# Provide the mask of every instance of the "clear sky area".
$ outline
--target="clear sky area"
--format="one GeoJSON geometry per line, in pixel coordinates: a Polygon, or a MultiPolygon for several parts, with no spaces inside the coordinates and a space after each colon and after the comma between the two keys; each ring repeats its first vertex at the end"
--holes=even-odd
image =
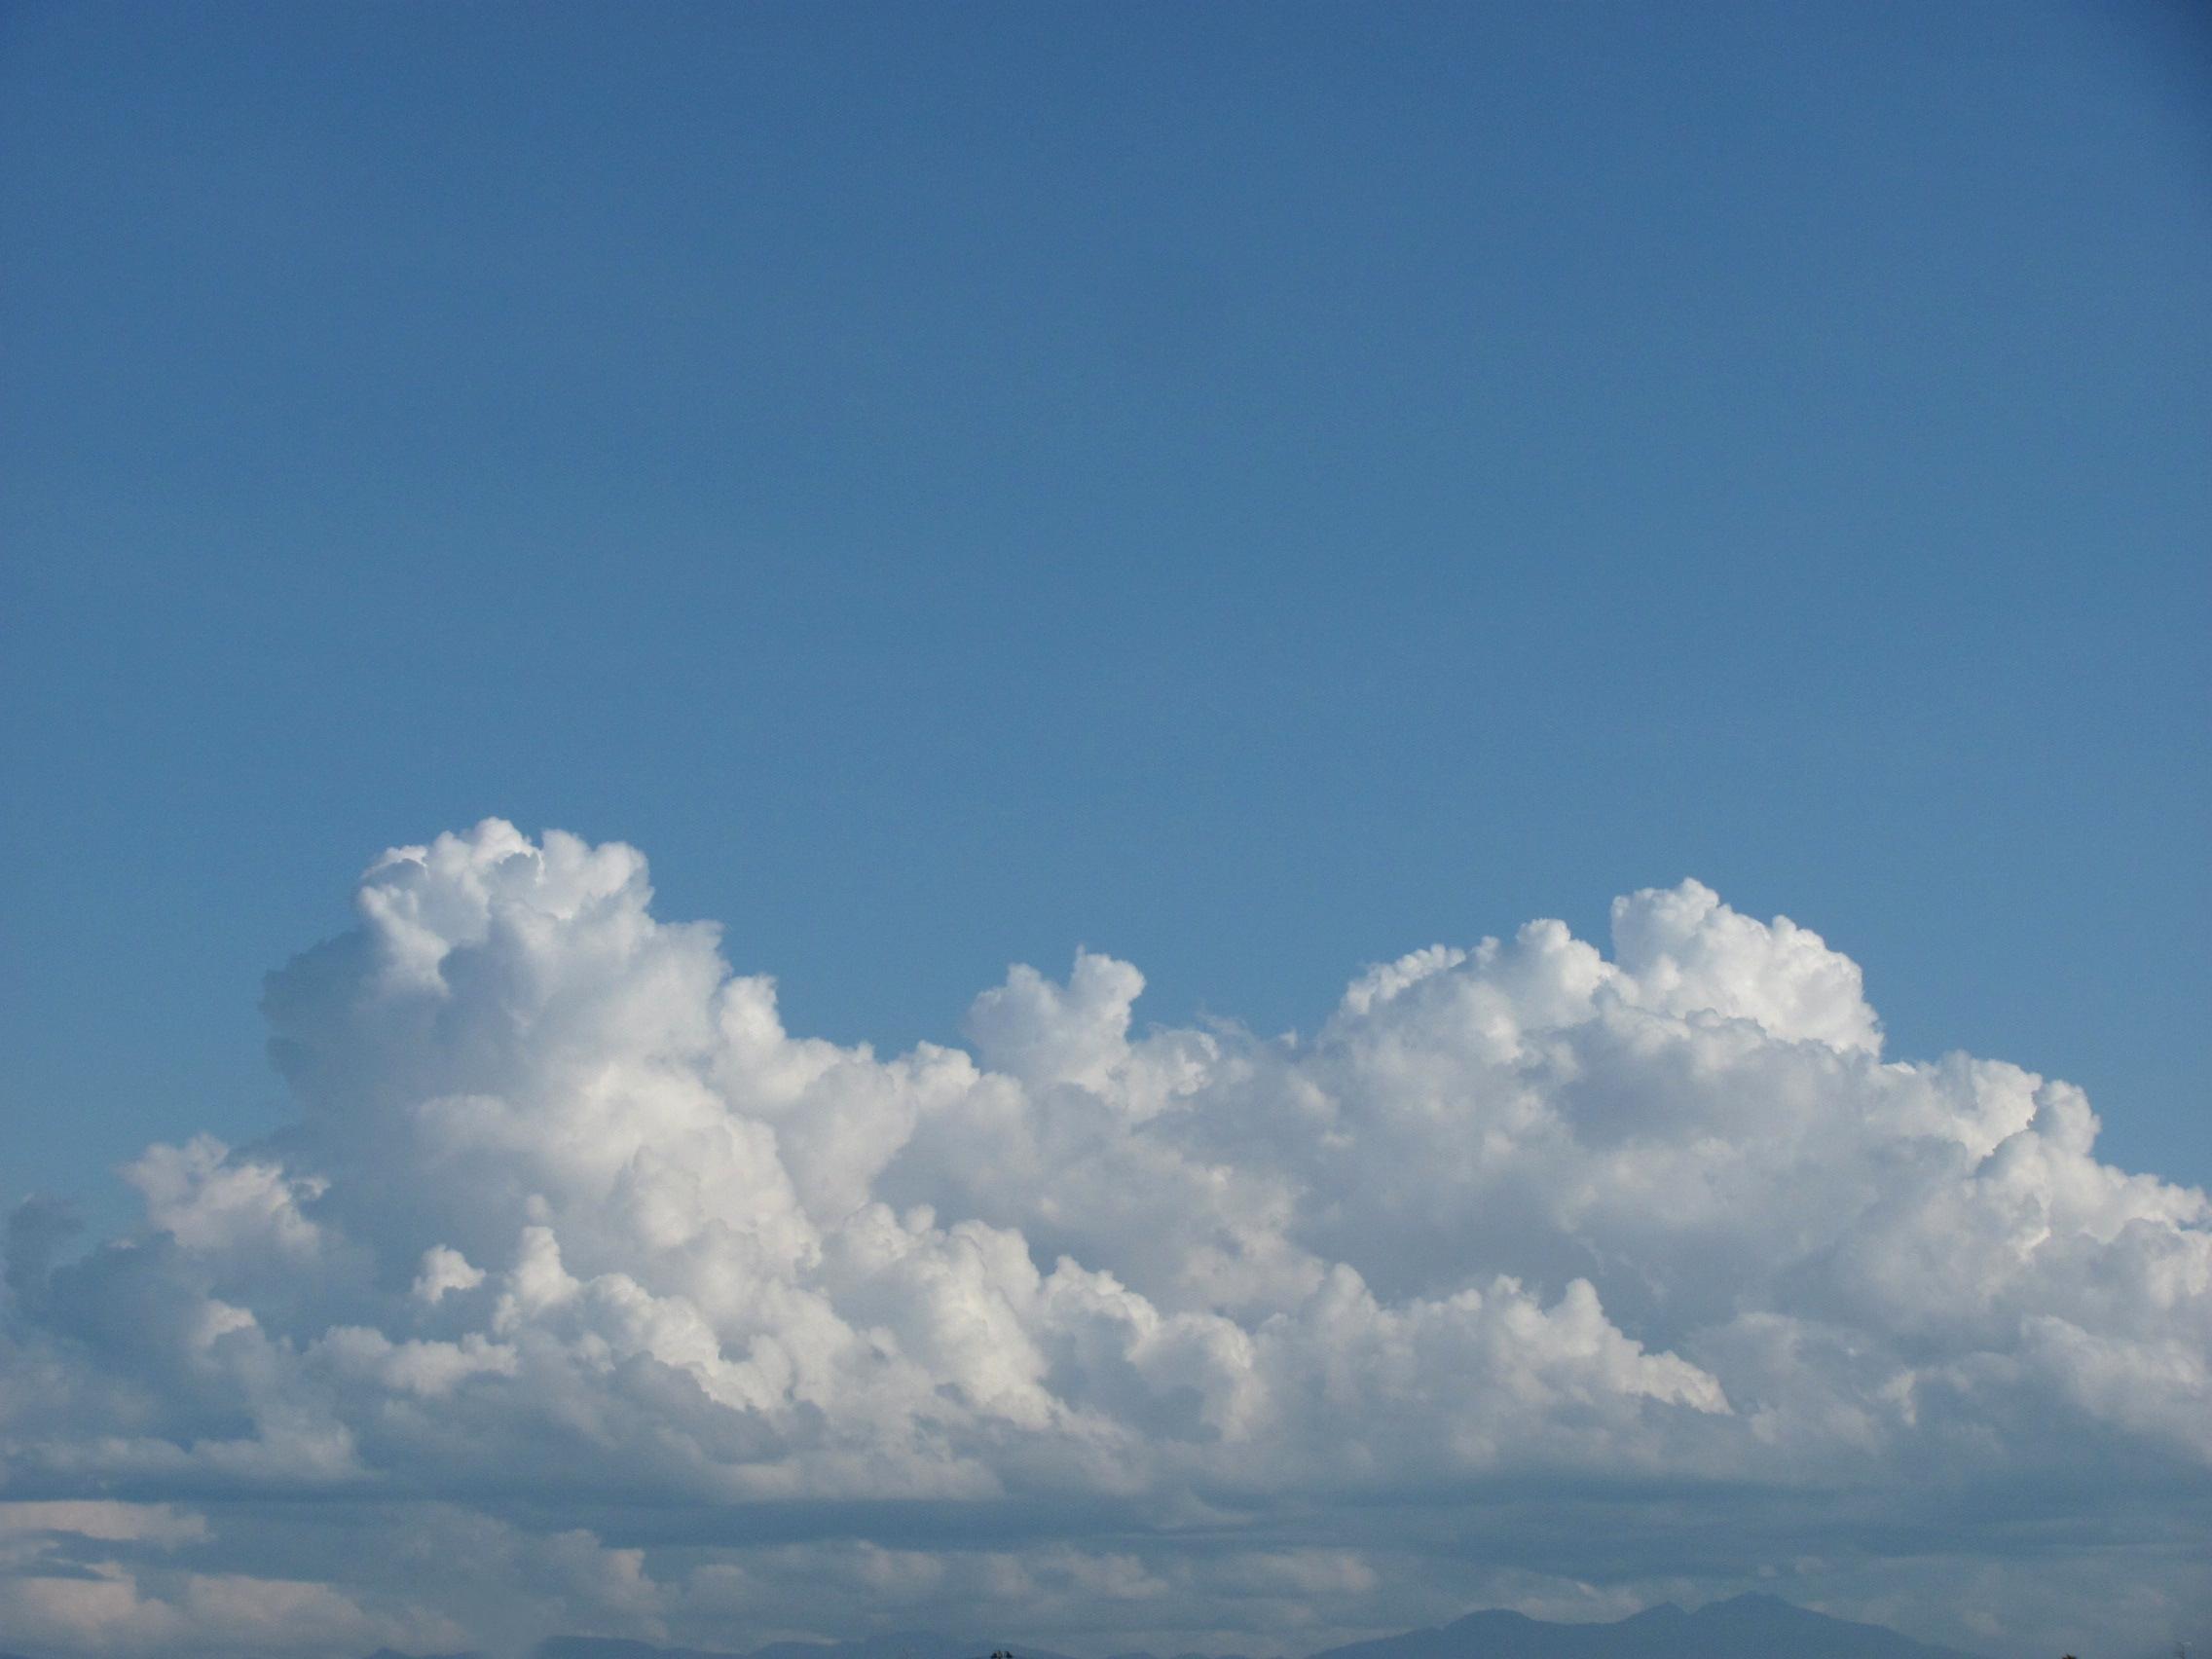
{"type": "MultiPolygon", "coordinates": [[[[229,1249],[234,1200],[273,1227],[265,1260],[374,1238],[383,1289],[527,1356],[532,1286],[660,1280],[561,1208],[564,1174],[482,1176],[487,1231],[383,1231],[342,1171],[400,1168],[343,1124],[428,1100],[522,1099],[559,1062],[612,1088],[641,1020],[739,1019],[674,923],[710,920],[736,974],[774,976],[790,1039],[965,1049],[1035,1101],[1212,1102],[1179,1153],[1220,1171],[1232,1250],[1139,1222],[1041,1220],[972,1185],[954,1149],[857,1171],[775,1118],[805,1229],[872,1196],[919,1241],[969,1218],[1021,1231],[1040,1274],[1063,1252],[1232,1348],[1348,1263],[1387,1309],[1456,1306],[1442,1265],[1481,1258],[1559,1320],[1611,1320],[1636,1397],[1717,1422],[1770,1376],[1719,1330],[1729,1250],[1605,1232],[1378,1235],[1451,1160],[1392,1115],[1509,1027],[1565,1123],[1620,1057],[1592,1034],[1625,1009],[1682,1042],[1680,1078],[1751,1061],[1694,1050],[1731,1017],[1771,1068],[1680,1146],[1741,1147],[1816,1097],[1857,1124],[1918,1124],[1920,1078],[1978,1159],[2015,1130],[2185,1189],[2212,1179],[2212,26],[2193,4],[42,5],[0,7],[0,1197],[47,1194],[92,1225],[229,1249]],[[538,987],[601,981],[576,893],[670,957],[618,995],[621,1054],[585,1067],[574,1021],[512,1053],[446,955],[538,987]],[[1301,1163],[1250,1099],[1373,1103],[1408,1185],[1301,1163]],[[405,980],[481,1046],[446,1073],[370,1018],[405,980]],[[1456,974],[1474,1023],[1360,1035],[1456,974]],[[1424,957],[1344,997],[1372,965],[1498,936],[1503,955],[1424,957]]],[[[1309,1646],[1470,1605],[1440,1567],[1391,1575],[1455,1524],[1432,1517],[1386,1545],[1277,1530],[1269,1548],[1377,1550],[1309,1646]]],[[[1491,1598],[1582,1617],[1738,1587],[1737,1565],[1591,1564],[1566,1545],[1491,1598]]],[[[807,1630],[799,1600],[714,1603],[694,1571],[684,1611],[632,1626],[577,1591],[508,1626],[718,1640],[807,1630]]],[[[1821,1579],[1828,1604],[1967,1645],[2019,1629],[1940,1610],[1940,1569],[1821,1579]]],[[[1305,1652],[1296,1632],[1221,1613],[1237,1593],[1189,1584],[1143,1639],[1305,1652]]],[[[477,1641],[487,1610],[404,1616],[364,1589],[329,1646],[477,1641]]],[[[1953,1247],[1889,1260],[1818,1305],[1911,1348],[1922,1313],[1864,1311],[1953,1247]]],[[[2102,1248],[2134,1224],[2202,1240],[2187,1197],[2138,1198],[2080,1225],[2102,1248]]],[[[212,1522],[232,1574],[314,1575],[242,1519],[212,1522]]],[[[191,1281],[249,1323],[306,1305],[252,1275],[191,1281]]],[[[2172,1569],[2126,1636],[2155,1646],[2201,1612],[2172,1569]]],[[[2205,1450],[2192,1383],[2121,1414],[2205,1450]]],[[[343,1330],[402,1342],[366,1301],[315,1314],[287,1353],[343,1330]]],[[[689,1035],[643,1069],[737,1089],[689,1035]]],[[[920,1061],[837,1098],[951,1097],[920,1061]]],[[[2198,1462],[2157,1513],[2178,1538],[2212,1512],[2198,1462]]],[[[1176,1374],[1233,1441],[1249,1399],[1176,1374]]],[[[1250,1494],[1213,1465],[1189,1501],[1225,1514],[1250,1494]]],[[[1497,1192],[1603,1189],[1549,1162],[1497,1192]]],[[[522,1537],[631,1534],[501,1513],[522,1537]]],[[[1899,1127],[1865,1170],[1922,1158],[1928,1134],[1899,1127]]],[[[1791,1559],[1835,1561],[1861,1545],[1803,1533],[1791,1559]]],[[[1763,1481],[1716,1450],[1697,1479],[1763,1481]]],[[[1616,1098],[1676,1099],[1649,1071],[1616,1098]]],[[[901,1462],[909,1496],[954,1487],[901,1462]]],[[[2125,1340],[2175,1341],[2169,1309],[2125,1340]]]]}
{"type": "Polygon", "coordinates": [[[2086,1087],[2123,1163],[2212,1181],[2212,769],[2206,748],[2212,550],[2212,83],[2192,9],[2010,6],[1682,8],[11,8],[4,26],[6,719],[8,1160],[13,1182],[84,1192],[180,1112],[240,1134],[275,1117],[256,1004],[261,974],[346,923],[350,877],[379,850],[494,814],[645,847],[668,914],[720,919],[737,967],[779,974],[793,1028],[893,1048],[953,1036],[967,998],[1015,959],[1056,968],[1083,942],[1144,967],[1147,1016],[1310,1029],[1362,963],[1555,914],[1599,940],[1614,895],[1694,875],[1753,915],[1788,914],[1860,961],[1899,1055],[1997,1054],[2086,1087]]]}

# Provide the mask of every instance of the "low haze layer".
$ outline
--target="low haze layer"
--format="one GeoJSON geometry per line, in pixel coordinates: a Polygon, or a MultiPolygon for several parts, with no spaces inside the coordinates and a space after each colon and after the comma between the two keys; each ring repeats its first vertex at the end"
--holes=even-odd
{"type": "Polygon", "coordinates": [[[1142,1644],[1299,1652],[1491,1604],[1586,1619],[1763,1584],[1799,1601],[1964,1645],[2147,1646],[2202,1630],[2212,1490],[2212,1208],[2203,1193],[2100,1163],[2091,1105],[2076,1088],[1992,1059],[1891,1060],[1856,966],[1800,925],[1741,916],[1695,881],[1617,901],[1609,955],[1552,921],[1366,970],[1310,1036],[1142,1026],[1137,968],[1087,950],[1059,980],[1021,967],[972,1005],[968,1046],[884,1056],[786,1032],[771,978],[732,973],[714,925],[657,920],[640,853],[494,822],[381,857],[360,882],[357,926],[272,977],[265,1006],[296,1120],[258,1146],[181,1134],[129,1165],[144,1224],[88,1250],[61,1205],[33,1199],[10,1221],[0,1408],[0,1627],[15,1645],[67,1652],[355,1654],[373,1645],[506,1648],[562,1630],[710,1643],[946,1622],[1092,1653],[1142,1644]]]}

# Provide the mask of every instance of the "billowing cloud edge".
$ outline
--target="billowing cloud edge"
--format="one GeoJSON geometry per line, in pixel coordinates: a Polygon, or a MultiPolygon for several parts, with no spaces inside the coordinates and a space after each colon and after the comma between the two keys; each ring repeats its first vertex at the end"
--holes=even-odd
{"type": "Polygon", "coordinates": [[[124,1171],[145,1212],[132,1235],[75,1250],[58,1208],[34,1200],[11,1219],[0,1369],[0,1628],[55,1652],[343,1652],[377,1641],[449,1646],[562,1628],[698,1639],[820,1629],[825,1582],[870,1617],[993,1606],[1081,1649],[1088,1630],[1299,1650],[1502,1596],[1534,1611],[1619,1611],[1663,1589],[1770,1576],[1958,1641],[2050,1629],[2062,1586],[2115,1608],[2149,1641],[2204,1615],[2199,1538],[2212,1487],[2212,1209],[2203,1193],[2102,1164],[2082,1092],[1997,1060],[1891,1061],[1856,965],[1799,925],[1743,917],[1695,881],[1616,901],[1609,957],[1555,921],[1370,968],[1310,1039],[1136,1025],[1137,969],[1086,951],[1057,981],[1023,966],[974,1002],[964,1050],[927,1045],[891,1058],[788,1033],[769,977],[731,974],[713,925],[657,921],[640,853],[491,822],[380,858],[360,880],[357,927],[272,976],[266,1011],[297,1117],[264,1143],[154,1145],[124,1171]],[[410,1563],[407,1538],[438,1537],[445,1576],[410,1563]]]}

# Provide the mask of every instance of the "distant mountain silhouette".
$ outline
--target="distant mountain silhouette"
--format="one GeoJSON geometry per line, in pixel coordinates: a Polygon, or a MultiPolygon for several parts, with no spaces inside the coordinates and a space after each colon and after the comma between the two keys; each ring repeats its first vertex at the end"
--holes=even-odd
{"type": "Polygon", "coordinates": [[[1808,1610],[1770,1595],[1751,1594],[1706,1605],[1693,1613],[1668,1603],[1610,1623],[1554,1624],[1505,1610],[1478,1611],[1449,1625],[1325,1650],[1311,1659],[1973,1659],[1958,1650],[1924,1644],[1885,1627],[1840,1620],[1808,1610]]]}
{"type": "MultiPolygon", "coordinates": [[[[571,1637],[549,1639],[535,1648],[533,1659],[977,1659],[994,1650],[994,1644],[929,1632],[903,1632],[833,1643],[785,1641],[744,1653],[663,1647],[620,1639],[571,1637]]],[[[1018,1659],[1068,1659],[1041,1648],[1017,1648],[1018,1659]]]]}
{"type": "MultiPolygon", "coordinates": [[[[1836,1619],[1763,1594],[1748,1594],[1689,1611],[1668,1603],[1610,1623],[1550,1623],[1506,1610],[1478,1611],[1447,1625],[1327,1649],[1309,1659],[1981,1659],[1976,1655],[1923,1643],[1884,1627],[1836,1619]]],[[[567,1637],[549,1639],[535,1648],[534,1659],[978,1659],[1006,1644],[913,1631],[836,1643],[782,1641],[748,1652],[665,1647],[620,1639],[567,1637]]],[[[1046,1650],[1019,1646],[1015,1659],[1066,1659],[1046,1650]]],[[[368,1659],[411,1659],[386,1648],[368,1659]]],[[[1156,1659],[1141,1652],[1113,1655],[1113,1659],[1156,1659]]],[[[1182,1654],[1174,1659],[1209,1659],[1205,1655],[1182,1654]]],[[[449,1655],[443,1659],[478,1659],[472,1655],[449,1655]]]]}

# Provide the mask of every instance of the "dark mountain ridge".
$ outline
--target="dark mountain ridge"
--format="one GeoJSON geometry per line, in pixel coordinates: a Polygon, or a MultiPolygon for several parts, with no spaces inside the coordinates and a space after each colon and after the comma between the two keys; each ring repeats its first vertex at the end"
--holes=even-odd
{"type": "Polygon", "coordinates": [[[1609,1623],[1551,1623],[1507,1610],[1477,1611],[1448,1625],[1324,1650],[1311,1659],[1973,1659],[1958,1650],[1922,1643],[1888,1628],[1832,1618],[1764,1594],[1749,1594],[1688,1611],[1667,1603],[1609,1623]]]}
{"type": "MultiPolygon", "coordinates": [[[[1981,1659],[1977,1655],[1921,1642],[1885,1627],[1838,1619],[1794,1605],[1775,1596],[1754,1593],[1706,1604],[1692,1612],[1667,1603],[1607,1623],[1553,1623],[1503,1609],[1476,1611],[1451,1623],[1322,1650],[1309,1659],[1981,1659]]],[[[620,1639],[571,1637],[549,1639],[534,1649],[534,1659],[978,1659],[1007,1645],[930,1632],[908,1632],[839,1642],[782,1641],[746,1652],[663,1647],[620,1639]]],[[[1067,1659],[1043,1649],[1023,1646],[1012,1649],[1018,1659],[1067,1659]]],[[[1142,1652],[1114,1655],[1114,1659],[1156,1659],[1142,1652]]],[[[369,1659],[408,1659],[387,1651],[369,1659]]],[[[1208,1659],[1187,1653],[1174,1659],[1208,1659]]]]}
{"type": "MultiPolygon", "coordinates": [[[[1474,1612],[1451,1623],[1322,1650],[1309,1659],[1981,1659],[1978,1655],[1921,1642],[1886,1627],[1832,1618],[1755,1592],[1705,1605],[1691,1612],[1669,1603],[1606,1623],[1553,1623],[1500,1608],[1474,1612]]],[[[559,1637],[538,1643],[532,1659],[978,1659],[1006,1645],[920,1631],[837,1642],[782,1641],[746,1652],[663,1647],[619,1638],[559,1637]]],[[[1067,1659],[1064,1655],[1027,1646],[1012,1649],[1017,1659],[1067,1659]]],[[[368,1659],[411,1659],[386,1648],[368,1659]]],[[[1115,1655],[1112,1659],[1156,1659],[1141,1652],[1115,1655]]],[[[481,1659],[475,1655],[446,1655],[424,1659],[481,1659]]],[[[1205,1655],[1182,1654],[1174,1659],[1209,1659],[1205,1655]]]]}

